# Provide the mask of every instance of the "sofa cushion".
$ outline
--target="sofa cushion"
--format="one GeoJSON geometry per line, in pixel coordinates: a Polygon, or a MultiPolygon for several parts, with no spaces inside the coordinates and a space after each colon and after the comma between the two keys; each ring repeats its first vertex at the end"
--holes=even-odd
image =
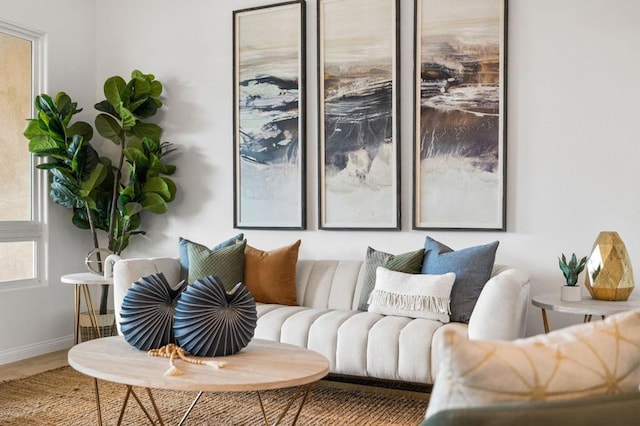
{"type": "Polygon", "coordinates": [[[394,316],[384,316],[368,312],[267,304],[258,304],[257,308],[258,316],[258,324],[254,337],[299,345],[322,354],[329,360],[331,373],[350,376],[360,376],[390,380],[398,380],[416,383],[432,383],[431,368],[431,342],[436,329],[451,326],[437,321],[394,316]]]}
{"type": "Polygon", "coordinates": [[[474,341],[461,334],[448,330],[437,348],[440,360],[439,368],[425,417],[446,409],[481,406],[493,403],[512,401],[544,401],[568,399],[594,395],[637,391],[640,380],[640,309],[611,316],[605,320],[582,324],[554,331],[548,334],[512,341],[474,341]]]}
{"type": "Polygon", "coordinates": [[[240,243],[216,250],[211,250],[206,247],[199,244],[188,244],[189,267],[188,282],[192,283],[201,278],[211,275],[216,275],[219,277],[227,291],[232,290],[238,283],[243,281],[245,265],[245,257],[244,253],[246,244],[246,239],[240,243]]]}
{"type": "MultiPolygon", "coordinates": [[[[184,238],[180,237],[178,247],[179,251],[179,255],[181,270],[181,279],[188,280],[189,263],[188,250],[189,245],[194,244],[201,246],[203,245],[189,240],[184,238]]],[[[224,241],[210,248],[211,251],[216,251],[222,248],[228,247],[234,244],[242,242],[244,238],[244,233],[240,233],[235,236],[224,241]]]]}
{"type": "Polygon", "coordinates": [[[383,267],[378,267],[375,286],[368,301],[369,305],[368,311],[384,315],[394,315],[415,318],[424,318],[439,321],[445,323],[449,322],[450,304],[450,294],[455,278],[455,273],[448,273],[443,275],[409,274],[389,270],[383,267]]]}
{"type": "Polygon", "coordinates": [[[297,305],[296,284],[296,267],[299,249],[301,241],[297,241],[291,245],[268,251],[260,250],[248,245],[245,250],[245,261],[244,284],[253,295],[256,301],[262,303],[273,303],[285,305],[297,305]]]}
{"type": "Polygon", "coordinates": [[[425,240],[424,259],[421,273],[428,274],[441,274],[452,272],[457,276],[451,294],[451,321],[468,323],[476,303],[485,284],[490,279],[495,259],[496,252],[499,242],[495,241],[489,244],[466,248],[455,251],[443,244],[427,236],[425,240]]]}
{"type": "Polygon", "coordinates": [[[365,260],[364,276],[358,305],[358,309],[362,311],[366,311],[369,305],[368,303],[369,297],[375,286],[377,267],[382,266],[393,271],[415,274],[421,273],[424,252],[423,248],[418,250],[397,255],[387,253],[368,247],[365,260]]]}

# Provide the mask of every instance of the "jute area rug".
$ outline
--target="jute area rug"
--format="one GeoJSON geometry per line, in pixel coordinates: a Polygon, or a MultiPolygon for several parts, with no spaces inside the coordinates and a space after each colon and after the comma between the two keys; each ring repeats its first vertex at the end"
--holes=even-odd
{"type": "MultiPolygon", "coordinates": [[[[93,379],[78,372],[67,366],[23,379],[0,383],[0,426],[97,425],[95,397],[93,379]]],[[[298,420],[298,425],[418,425],[423,418],[426,407],[426,401],[409,397],[347,389],[340,389],[321,382],[313,387],[311,395],[298,420]]],[[[184,425],[264,425],[256,393],[234,393],[205,393],[187,419],[184,425]]],[[[195,396],[194,392],[186,392],[154,390],[153,394],[165,424],[174,425],[178,423],[195,396]]],[[[99,380],[103,422],[107,425],[116,425],[126,390],[125,386],[99,380]]],[[[285,403],[294,392],[291,388],[263,392],[263,396],[270,423],[275,421],[285,403]]],[[[151,424],[135,401],[130,399],[126,409],[123,424],[130,425],[151,424]]],[[[143,388],[134,388],[142,403],[151,411],[151,405],[143,388]]],[[[281,424],[291,424],[293,413],[289,413],[281,424]]]]}

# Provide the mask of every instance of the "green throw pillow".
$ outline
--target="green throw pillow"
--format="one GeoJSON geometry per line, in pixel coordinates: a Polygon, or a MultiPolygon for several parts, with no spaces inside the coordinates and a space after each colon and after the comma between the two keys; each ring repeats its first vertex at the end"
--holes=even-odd
{"type": "Polygon", "coordinates": [[[213,251],[204,246],[197,244],[189,244],[188,248],[189,266],[188,281],[190,284],[201,278],[211,275],[218,275],[227,291],[232,290],[238,283],[243,281],[245,260],[244,255],[247,240],[243,240],[242,242],[223,248],[213,251]]]}
{"type": "Polygon", "coordinates": [[[421,272],[424,253],[423,249],[396,255],[383,252],[368,247],[365,262],[364,278],[358,306],[358,310],[367,311],[369,306],[368,301],[370,295],[375,287],[376,277],[376,270],[380,265],[392,271],[416,274],[421,272]]]}

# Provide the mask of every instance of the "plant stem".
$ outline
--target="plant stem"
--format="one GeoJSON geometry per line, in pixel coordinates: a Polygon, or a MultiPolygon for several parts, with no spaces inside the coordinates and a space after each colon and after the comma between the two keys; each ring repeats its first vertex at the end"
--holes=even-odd
{"type": "MultiPolygon", "coordinates": [[[[102,285],[99,312],[99,314],[103,315],[107,313],[107,309],[109,293],[109,285],[102,285]]],[[[94,244],[94,248],[99,249],[99,244],[97,234],[93,221],[92,214],[87,202],[84,203],[87,214],[90,229],[93,239],[94,244]]],[[[100,257],[100,253],[98,253],[98,261],[101,261],[100,257]]],[[[99,269],[102,270],[102,268],[99,269]]]]}
{"type": "Polygon", "coordinates": [[[120,156],[118,166],[116,169],[112,194],[112,198],[110,214],[108,237],[108,241],[109,247],[115,254],[116,251],[114,247],[113,248],[115,238],[114,235],[114,227],[117,205],[117,199],[121,176],[121,169],[123,165],[124,161],[124,146],[125,142],[123,141],[120,145],[121,149],[120,152],[120,156]]]}

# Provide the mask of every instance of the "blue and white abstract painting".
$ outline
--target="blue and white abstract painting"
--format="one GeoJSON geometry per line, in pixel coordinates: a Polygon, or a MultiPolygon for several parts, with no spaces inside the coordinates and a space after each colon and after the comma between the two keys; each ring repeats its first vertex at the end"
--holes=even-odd
{"type": "Polygon", "coordinates": [[[305,227],[304,201],[305,197],[304,136],[304,118],[303,109],[304,95],[303,2],[288,2],[265,7],[243,10],[234,12],[235,128],[235,226],[239,228],[294,228],[301,229],[305,227]]]}
{"type": "Polygon", "coordinates": [[[320,172],[320,228],[398,229],[399,225],[399,199],[397,117],[398,95],[397,70],[397,4],[395,0],[318,0],[319,28],[320,76],[319,80],[320,172]]]}

